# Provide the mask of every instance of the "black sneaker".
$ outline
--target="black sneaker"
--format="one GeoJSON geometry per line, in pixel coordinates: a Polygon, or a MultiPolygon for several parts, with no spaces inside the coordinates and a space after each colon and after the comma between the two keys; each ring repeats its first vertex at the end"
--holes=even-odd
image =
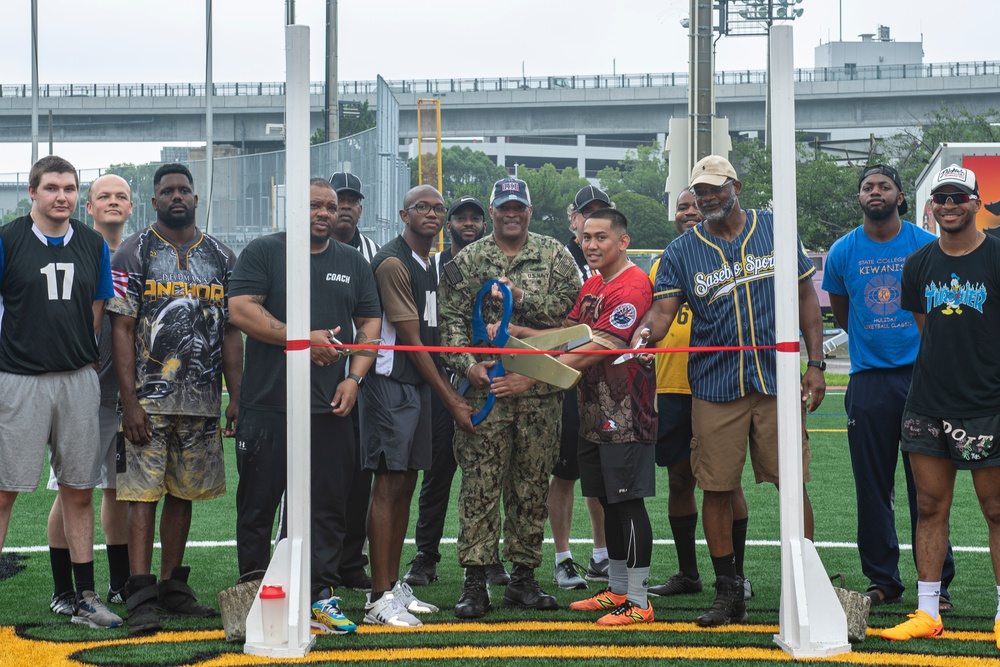
{"type": "Polygon", "coordinates": [[[404,576],[403,581],[411,586],[425,586],[439,579],[436,568],[436,561],[430,556],[422,552],[418,552],[415,557],[410,563],[410,568],[404,576]]]}
{"type": "Polygon", "coordinates": [[[127,609],[127,625],[131,633],[138,634],[157,631],[161,629],[157,608],[158,591],[156,577],[152,575],[132,575],[126,587],[128,594],[126,599],[127,609]]]}
{"type": "Polygon", "coordinates": [[[50,610],[54,613],[71,616],[74,614],[76,605],[76,595],[73,590],[61,592],[59,595],[53,594],[50,603],[50,610]]]}
{"type": "Polygon", "coordinates": [[[120,605],[124,605],[126,601],[125,585],[120,590],[116,590],[109,586],[107,597],[107,602],[120,605]]]}
{"type": "Polygon", "coordinates": [[[698,625],[704,627],[715,627],[735,623],[746,622],[748,618],[745,605],[743,584],[741,578],[718,577],[715,586],[717,592],[716,597],[711,608],[696,619],[698,625]]]}
{"type": "Polygon", "coordinates": [[[511,580],[506,589],[503,600],[505,605],[509,606],[541,610],[555,610],[559,608],[558,602],[554,596],[545,593],[540,587],[534,576],[534,569],[521,565],[515,565],[511,575],[511,580]]]}
{"type": "Polygon", "coordinates": [[[609,578],[610,559],[606,558],[600,561],[596,561],[591,557],[587,570],[586,577],[587,580],[594,581],[607,582],[609,578]]]}
{"type": "Polygon", "coordinates": [[[485,566],[487,584],[495,586],[507,586],[510,582],[510,576],[505,569],[502,563],[493,563],[485,566]]]}
{"type": "Polygon", "coordinates": [[[165,615],[184,618],[207,618],[215,616],[217,612],[212,607],[199,603],[192,588],[187,583],[191,567],[179,566],[174,568],[169,579],[160,581],[158,585],[158,608],[165,615]]]}
{"type": "Polygon", "coordinates": [[[649,587],[647,591],[649,595],[664,597],[668,596],[701,593],[703,589],[703,584],[701,578],[692,579],[686,576],[681,571],[674,575],[666,582],[660,585],[649,587]]]}
{"type": "Polygon", "coordinates": [[[482,566],[471,566],[466,569],[465,580],[461,596],[454,609],[455,617],[465,619],[474,619],[483,617],[491,608],[491,603],[488,588],[487,590],[485,568],[482,566]]]}

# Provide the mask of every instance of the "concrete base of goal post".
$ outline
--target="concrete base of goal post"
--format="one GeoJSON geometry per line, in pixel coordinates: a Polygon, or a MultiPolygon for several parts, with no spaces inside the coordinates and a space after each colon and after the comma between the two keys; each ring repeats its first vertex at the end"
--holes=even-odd
{"type": "Polygon", "coordinates": [[[793,47],[791,26],[775,26],[771,29],[770,62],[772,150],[775,231],[774,239],[777,375],[781,553],[782,574],[779,619],[780,633],[773,638],[779,646],[795,658],[827,657],[850,651],[846,616],[813,543],[804,536],[804,498],[801,447],[801,412],[799,378],[798,254],[795,173],[793,47]]]}

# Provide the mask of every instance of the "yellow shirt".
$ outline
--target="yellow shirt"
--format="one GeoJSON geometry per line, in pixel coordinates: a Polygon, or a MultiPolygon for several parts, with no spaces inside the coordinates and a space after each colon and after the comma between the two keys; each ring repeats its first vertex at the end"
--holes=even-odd
{"type": "MultiPolygon", "coordinates": [[[[687,373],[688,353],[665,353],[656,355],[656,368],[657,394],[691,394],[687,373]]],[[[680,308],[666,336],[655,347],[662,348],[689,347],[691,323],[691,311],[687,303],[683,303],[680,308]]],[[[657,258],[650,271],[650,278],[655,283],[655,278],[659,263],[657,258]]]]}

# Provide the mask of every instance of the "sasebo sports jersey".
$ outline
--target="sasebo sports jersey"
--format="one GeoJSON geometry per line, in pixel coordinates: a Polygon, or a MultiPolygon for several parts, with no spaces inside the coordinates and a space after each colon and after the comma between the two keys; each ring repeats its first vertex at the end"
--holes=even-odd
{"type": "Polygon", "coordinates": [[[222,341],[228,314],[226,289],[235,261],[235,253],[215,239],[198,231],[191,243],[181,248],[173,245],[150,227],[129,237],[115,254],[112,265],[116,296],[106,307],[112,312],[136,318],[136,391],[142,405],[150,414],[219,415],[221,404],[222,341]]]}
{"type": "MultiPolygon", "coordinates": [[[[591,442],[616,444],[629,442],[652,443],[657,437],[657,424],[653,403],[655,399],[655,376],[652,367],[633,360],[614,365],[615,355],[606,355],[601,362],[585,369],[577,388],[580,418],[580,436],[591,442]]],[[[648,276],[633,264],[608,282],[599,274],[587,280],[568,319],[591,327],[594,339],[609,349],[627,348],[637,325],[648,310],[652,301],[652,287],[648,276]]]]}
{"type": "MultiPolygon", "coordinates": [[[[713,402],[725,402],[735,400],[753,391],[769,395],[776,395],[775,310],[774,279],[774,221],[771,211],[745,209],[747,219],[744,229],[732,242],[708,234],[704,221],[668,245],[663,253],[655,282],[654,299],[677,297],[689,303],[693,317],[690,343],[692,347],[736,346],[771,348],[726,352],[692,352],[689,357],[688,372],[692,395],[698,399],[713,402]]],[[[799,242],[797,257],[798,282],[806,281],[816,270],[799,242]]]]}

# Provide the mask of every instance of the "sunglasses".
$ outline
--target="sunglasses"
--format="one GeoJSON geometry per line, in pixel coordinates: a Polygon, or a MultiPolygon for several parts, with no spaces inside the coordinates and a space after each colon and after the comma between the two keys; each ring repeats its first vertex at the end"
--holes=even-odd
{"type": "Polygon", "coordinates": [[[954,205],[959,205],[967,203],[972,199],[978,199],[977,196],[961,192],[955,193],[935,193],[931,195],[933,201],[939,205],[945,205],[950,200],[954,205]]]}

